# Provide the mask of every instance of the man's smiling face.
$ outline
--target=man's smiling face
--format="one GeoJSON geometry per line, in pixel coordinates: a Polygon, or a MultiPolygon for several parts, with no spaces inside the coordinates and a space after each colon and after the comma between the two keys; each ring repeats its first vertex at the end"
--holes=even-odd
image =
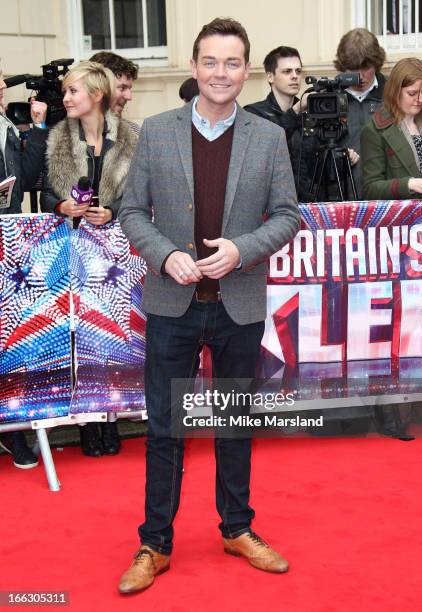
{"type": "Polygon", "coordinates": [[[191,60],[192,74],[198,83],[201,99],[203,103],[213,106],[217,105],[230,106],[236,99],[243,87],[244,82],[248,79],[250,64],[245,62],[245,49],[244,44],[238,36],[216,34],[204,38],[200,41],[197,61],[191,60]]]}
{"type": "Polygon", "coordinates": [[[116,81],[116,85],[115,94],[112,101],[111,105],[112,111],[120,117],[127,102],[132,100],[133,95],[132,93],[133,83],[133,79],[123,74],[118,77],[115,77],[116,81]]]}

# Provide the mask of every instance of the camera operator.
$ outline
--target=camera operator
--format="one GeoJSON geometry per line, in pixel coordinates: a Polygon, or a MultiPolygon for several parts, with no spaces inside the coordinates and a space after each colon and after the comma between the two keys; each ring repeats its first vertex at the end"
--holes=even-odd
{"type": "Polygon", "coordinates": [[[34,100],[31,101],[31,116],[34,128],[27,139],[25,149],[21,148],[18,128],[5,116],[6,108],[4,100],[4,94],[6,87],[0,68],[0,182],[9,176],[16,176],[16,181],[13,188],[11,203],[8,208],[0,209],[0,214],[14,214],[22,212],[21,206],[24,191],[29,190],[37,179],[43,167],[48,131],[45,124],[47,112],[47,107],[45,103],[34,100]]]}
{"type": "Polygon", "coordinates": [[[360,160],[360,137],[362,129],[370,120],[377,109],[381,106],[386,79],[380,71],[384,63],[386,56],[384,49],[380,46],[376,37],[365,28],[355,28],[344,35],[338,44],[334,66],[340,72],[359,72],[361,81],[360,85],[351,87],[345,90],[348,98],[348,114],[347,118],[348,132],[344,139],[342,144],[348,147],[351,161],[353,165],[353,173],[358,199],[362,199],[362,170],[360,160]]]}
{"type": "Polygon", "coordinates": [[[308,188],[315,158],[315,152],[317,144],[311,130],[302,130],[302,113],[306,110],[307,94],[300,101],[297,95],[301,87],[302,79],[302,62],[298,50],[292,47],[284,46],[279,46],[266,55],[264,62],[264,67],[271,90],[266,99],[252,104],[246,105],[245,110],[269,120],[283,128],[286,133],[287,142],[298,194],[298,200],[304,202],[309,201],[308,188]]]}
{"type": "MultiPolygon", "coordinates": [[[[46,103],[31,101],[31,117],[35,127],[28,138],[26,149],[22,149],[17,128],[9,120],[5,115],[6,109],[4,98],[6,84],[3,79],[2,72],[0,67],[0,182],[9,176],[15,176],[16,180],[13,187],[10,206],[0,209],[0,214],[14,214],[22,212],[21,205],[24,190],[29,188],[39,175],[43,165],[46,145],[47,131],[44,123],[46,118],[47,108],[46,103]]],[[[14,465],[19,468],[26,469],[34,467],[39,464],[37,458],[27,444],[24,431],[0,434],[0,445],[4,450],[12,455],[14,465]]]]}

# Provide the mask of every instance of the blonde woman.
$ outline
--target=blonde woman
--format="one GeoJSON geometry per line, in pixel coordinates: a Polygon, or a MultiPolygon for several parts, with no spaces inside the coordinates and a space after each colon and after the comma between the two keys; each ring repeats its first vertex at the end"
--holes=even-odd
{"type": "MultiPolygon", "coordinates": [[[[63,80],[64,105],[68,116],[50,131],[47,146],[48,178],[41,207],[44,212],[52,212],[73,219],[73,226],[77,227],[81,217],[97,226],[105,224],[116,218],[132,156],[138,137],[128,124],[110,111],[110,104],[114,94],[115,80],[111,71],[98,63],[86,61],[72,67],[63,80]],[[97,205],[79,204],[70,197],[71,189],[84,176],[90,177],[97,205]]],[[[82,451],[89,456],[99,456],[103,454],[115,454],[121,449],[116,423],[101,423],[101,434],[96,423],[89,423],[80,429],[82,451]]]]}
{"type": "Polygon", "coordinates": [[[47,148],[48,176],[48,185],[43,197],[42,208],[43,212],[52,212],[74,218],[83,217],[95,225],[102,225],[115,218],[119,208],[124,185],[137,139],[136,135],[127,124],[109,110],[115,87],[115,80],[111,71],[97,62],[84,61],[70,69],[63,81],[64,105],[68,116],[50,131],[47,148]],[[83,175],[90,177],[99,205],[95,207],[76,203],[70,196],[71,189],[83,175]]]}

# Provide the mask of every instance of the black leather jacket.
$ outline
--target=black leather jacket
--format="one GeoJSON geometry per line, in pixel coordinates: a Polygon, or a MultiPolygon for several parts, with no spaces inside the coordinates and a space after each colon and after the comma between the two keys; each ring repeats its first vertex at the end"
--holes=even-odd
{"type": "MultiPolygon", "coordinates": [[[[281,109],[272,91],[271,91],[266,99],[252,104],[246,105],[244,109],[254,114],[269,120],[283,128],[286,132],[286,136],[295,182],[299,202],[307,202],[311,200],[309,190],[315,162],[315,155],[318,145],[315,137],[302,130],[302,115],[296,113],[292,108],[285,112],[281,109]]],[[[300,100],[295,97],[293,101],[293,105],[300,100]]]]}
{"type": "MultiPolygon", "coordinates": [[[[272,91],[271,91],[266,99],[255,103],[246,105],[244,110],[269,120],[277,124],[285,130],[288,146],[294,132],[300,128],[300,117],[291,108],[287,111],[283,111],[280,107],[272,91]]],[[[295,96],[293,103],[294,104],[299,101],[295,96]]]]}

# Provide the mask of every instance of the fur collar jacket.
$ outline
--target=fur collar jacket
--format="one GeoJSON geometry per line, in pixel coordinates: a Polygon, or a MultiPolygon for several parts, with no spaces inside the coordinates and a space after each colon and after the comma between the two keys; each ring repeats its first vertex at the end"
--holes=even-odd
{"type": "MultiPolygon", "coordinates": [[[[90,176],[90,171],[87,147],[80,125],[79,120],[66,118],[55,126],[50,132],[47,145],[48,178],[49,186],[60,201],[68,198],[72,187],[83,176],[90,176]]],[[[108,111],[105,117],[105,139],[102,155],[102,169],[99,187],[99,200],[102,207],[110,207],[121,197],[138,137],[126,121],[119,118],[108,111]]]]}

